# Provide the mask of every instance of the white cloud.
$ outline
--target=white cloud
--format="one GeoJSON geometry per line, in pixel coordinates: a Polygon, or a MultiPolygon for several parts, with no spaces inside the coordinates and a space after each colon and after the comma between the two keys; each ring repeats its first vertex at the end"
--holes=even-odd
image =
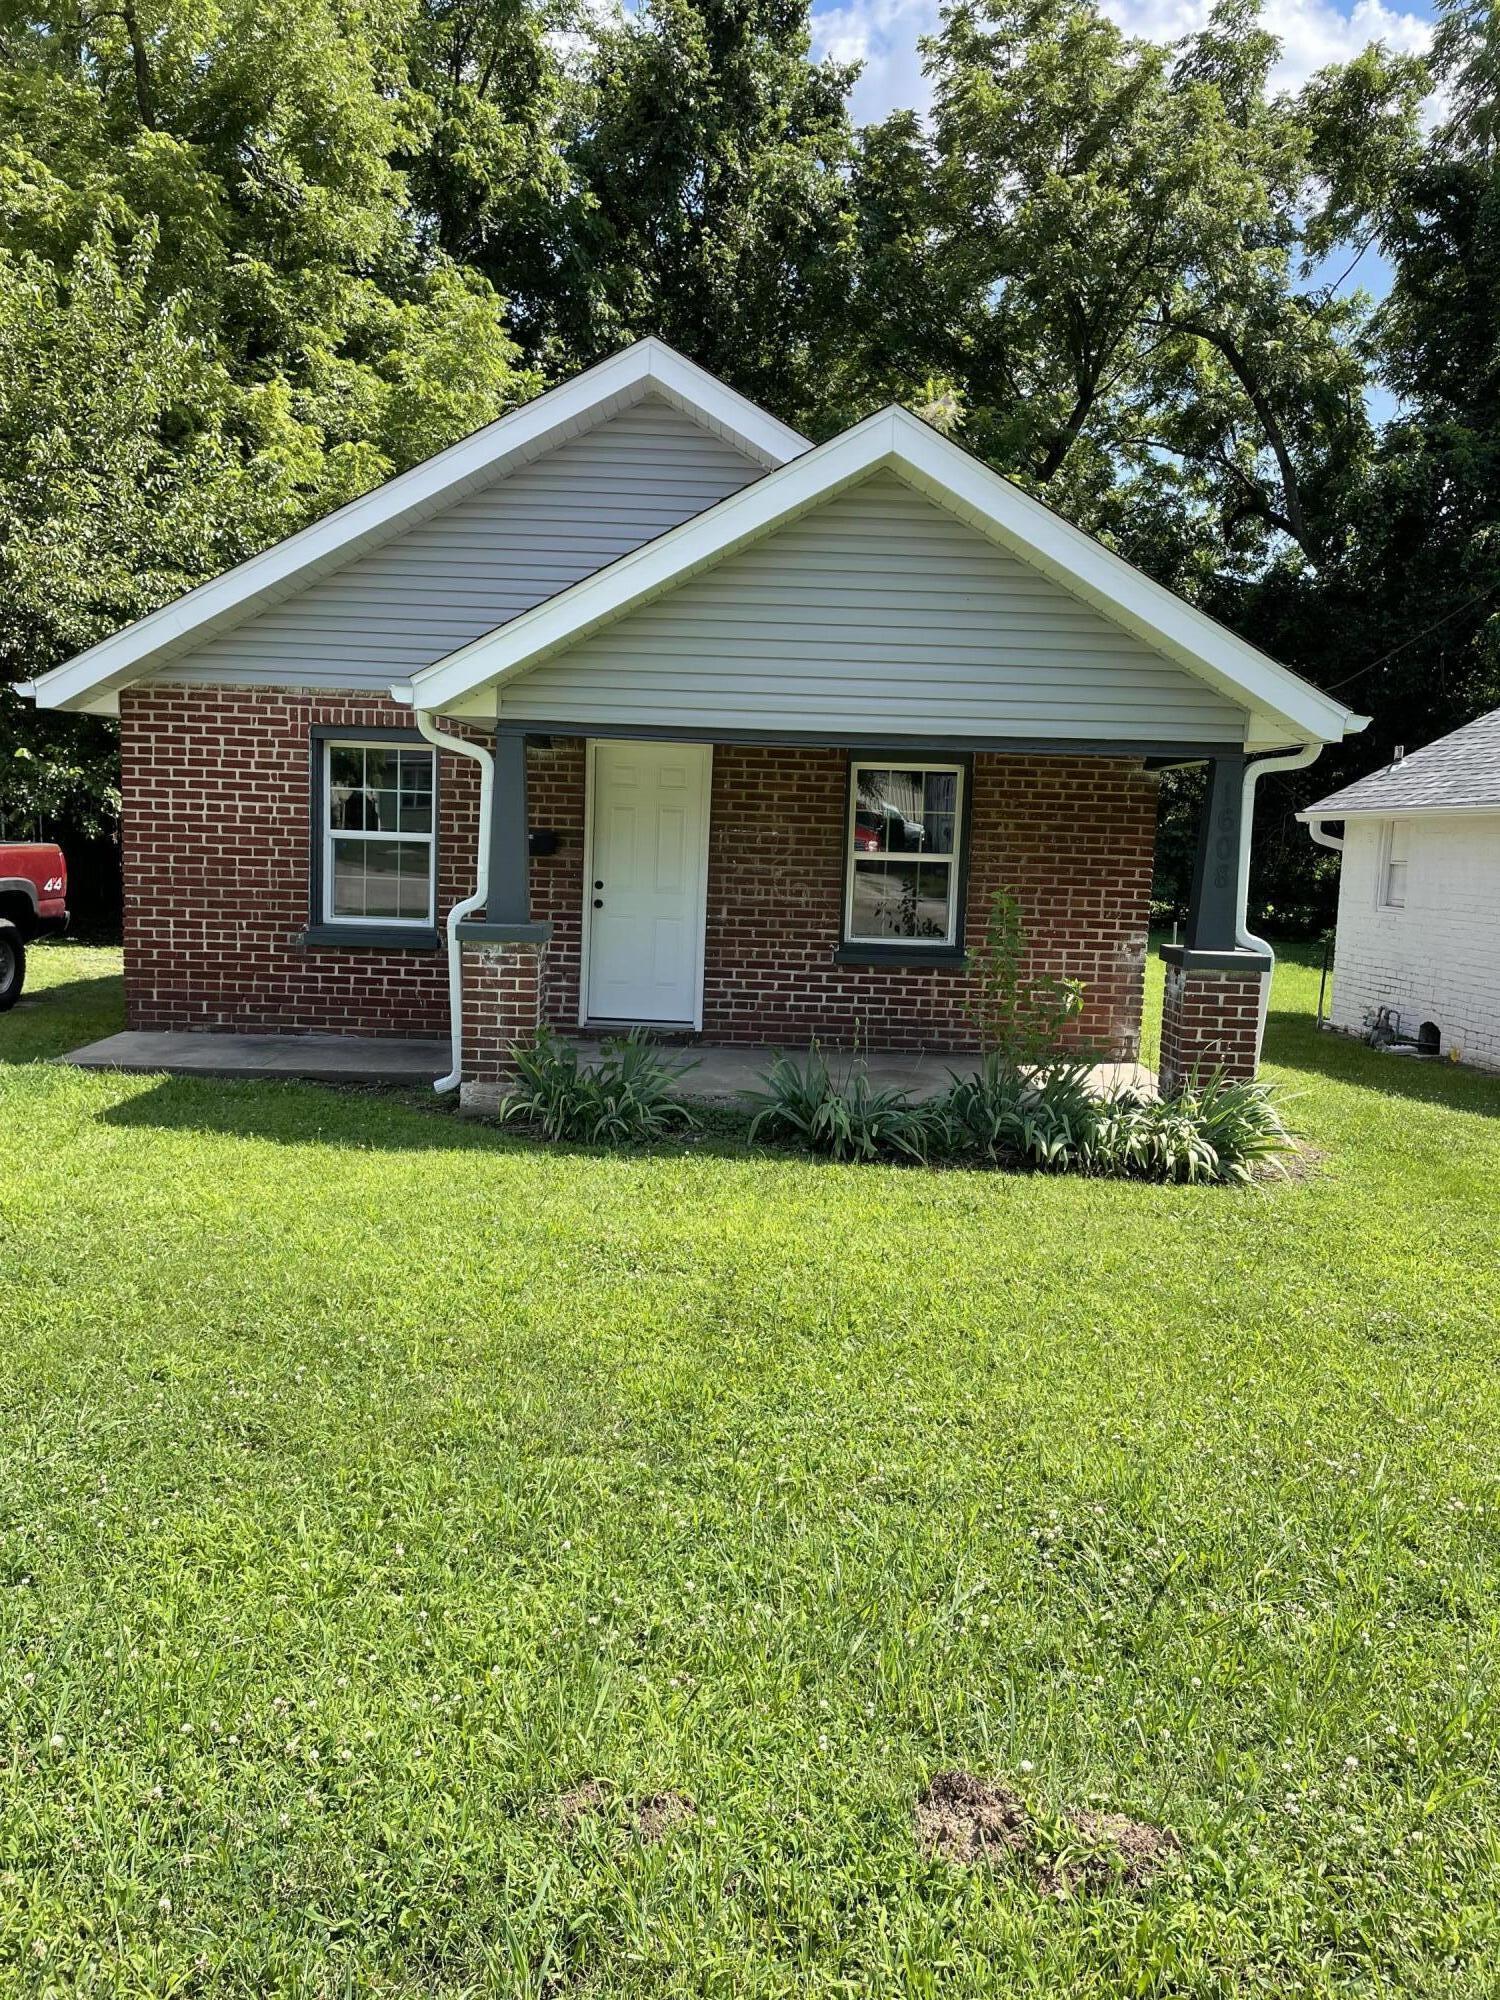
{"type": "Polygon", "coordinates": [[[846,0],[846,4],[815,8],[812,20],[814,54],[830,56],[840,62],[860,62],[864,67],[852,93],[851,108],[857,122],[873,122],[895,108],[912,107],[926,111],[931,95],[916,44],[920,36],[936,32],[939,22],[938,0],[846,0]]]}
{"type": "MultiPolygon", "coordinates": [[[[858,121],[873,120],[900,106],[926,109],[931,98],[916,46],[919,36],[936,32],[939,22],[938,0],[842,0],[842,4],[816,8],[813,16],[814,52],[865,64],[851,101],[858,121]]],[[[1273,80],[1278,87],[1295,88],[1322,66],[1349,59],[1374,40],[1400,51],[1421,51],[1430,44],[1432,22],[1419,13],[1389,7],[1380,0],[1359,0],[1347,14],[1328,0],[1266,0],[1263,23],[1282,42],[1282,56],[1273,80]]],[[[1162,41],[1171,41],[1202,26],[1210,12],[1209,0],[1101,0],[1105,11],[1129,34],[1162,41]]]]}

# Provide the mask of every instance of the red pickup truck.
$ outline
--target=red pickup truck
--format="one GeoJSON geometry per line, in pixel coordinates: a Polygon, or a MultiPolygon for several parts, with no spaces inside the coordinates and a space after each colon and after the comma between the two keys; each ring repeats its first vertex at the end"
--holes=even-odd
{"type": "Polygon", "coordinates": [[[11,1008],[21,996],[25,977],[25,947],[33,938],[65,932],[68,923],[66,863],[60,847],[49,843],[0,843],[0,1012],[11,1008]]]}

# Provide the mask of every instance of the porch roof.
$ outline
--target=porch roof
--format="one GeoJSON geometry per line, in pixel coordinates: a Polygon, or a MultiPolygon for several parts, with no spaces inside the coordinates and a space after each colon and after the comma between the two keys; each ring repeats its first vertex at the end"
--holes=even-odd
{"type": "MultiPolygon", "coordinates": [[[[538,667],[881,472],[891,473],[1129,637],[1119,673],[1146,677],[1145,647],[1158,666],[1171,661],[1241,718],[1234,735],[1250,749],[1337,741],[1366,722],[1138,570],[907,412],[893,406],[779,468],[711,508],[447,656],[391,690],[395,697],[426,711],[504,717],[506,690],[538,667]]],[[[996,703],[996,735],[1021,741],[1054,733],[1043,728],[1004,726],[1003,704],[996,703]]],[[[881,731],[892,738],[931,734],[916,717],[908,728],[881,731]]],[[[792,701],[784,733],[794,734],[798,715],[792,701]]],[[[1179,738],[1205,732],[1178,729],[1179,738]]]]}

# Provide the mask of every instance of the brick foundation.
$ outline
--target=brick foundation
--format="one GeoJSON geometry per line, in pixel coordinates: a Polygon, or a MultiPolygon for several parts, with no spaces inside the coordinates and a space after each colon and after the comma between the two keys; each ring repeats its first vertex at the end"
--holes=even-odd
{"type": "MultiPolygon", "coordinates": [[[[309,945],[310,731],[319,724],[359,730],[410,725],[410,714],[383,697],[146,684],[122,694],[127,1019],[131,1028],[314,1031],[437,1037],[448,1028],[447,961],[444,951],[309,945]]],[[[717,745],[713,757],[703,1032],[706,1039],[754,1043],[824,1041],[901,1048],[970,1048],[972,976],[959,966],[838,965],[847,802],[847,755],[835,747],[717,745]]],[[[1154,843],[1156,784],[1137,760],[981,754],[973,760],[966,908],[967,944],[978,947],[992,890],[1010,888],[1020,897],[1034,971],[1079,978],[1086,989],[1076,1040],[1125,1059],[1137,1055],[1154,843]]],[[[551,943],[532,963],[539,1017],[566,1033],[578,1028],[584,883],[585,743],[557,738],[528,750],[530,824],[556,835],[555,852],[531,859],[531,916],[552,925],[551,943]]],[[[469,759],[441,755],[437,917],[473,887],[478,771],[469,759]]],[[[514,994],[479,1034],[531,1033],[530,1000],[514,994]]]]}
{"type": "Polygon", "coordinates": [[[1232,1078],[1251,1078],[1256,1072],[1261,976],[1168,966],[1165,981],[1159,1072],[1160,1088],[1169,1095],[1197,1071],[1202,1076],[1219,1069],[1232,1078]]]}

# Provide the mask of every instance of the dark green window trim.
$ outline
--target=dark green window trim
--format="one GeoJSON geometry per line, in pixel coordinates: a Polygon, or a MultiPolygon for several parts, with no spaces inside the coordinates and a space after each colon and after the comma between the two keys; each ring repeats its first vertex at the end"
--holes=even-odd
{"type": "Polygon", "coordinates": [[[888,750],[851,749],[846,757],[840,827],[843,858],[840,883],[839,942],[831,961],[837,965],[954,966],[966,965],[965,922],[968,887],[974,756],[968,752],[940,754],[893,747],[888,750]],[[953,938],[927,947],[913,940],[867,941],[850,938],[847,933],[851,855],[850,819],[855,765],[879,762],[895,770],[903,765],[956,767],[962,772],[957,855],[955,866],[955,920],[953,938]]]}
{"type": "Polygon", "coordinates": [[[303,948],[314,950],[326,949],[435,951],[443,944],[440,932],[434,927],[401,926],[309,924],[298,940],[303,948]]]}
{"type": "Polygon", "coordinates": [[[860,943],[844,943],[833,953],[833,963],[843,966],[878,965],[913,968],[965,968],[968,964],[967,952],[962,945],[933,946],[925,949],[915,943],[903,943],[888,946],[860,943]]]}
{"type": "Polygon", "coordinates": [[[425,748],[433,753],[433,822],[432,859],[434,890],[438,879],[441,818],[441,761],[432,745],[417,730],[394,727],[364,727],[345,725],[315,725],[310,729],[309,824],[309,921],[298,942],[308,949],[398,950],[433,951],[442,943],[438,926],[344,923],[328,923],[324,917],[323,841],[324,823],[325,745],[330,742],[378,742],[425,748]]]}

